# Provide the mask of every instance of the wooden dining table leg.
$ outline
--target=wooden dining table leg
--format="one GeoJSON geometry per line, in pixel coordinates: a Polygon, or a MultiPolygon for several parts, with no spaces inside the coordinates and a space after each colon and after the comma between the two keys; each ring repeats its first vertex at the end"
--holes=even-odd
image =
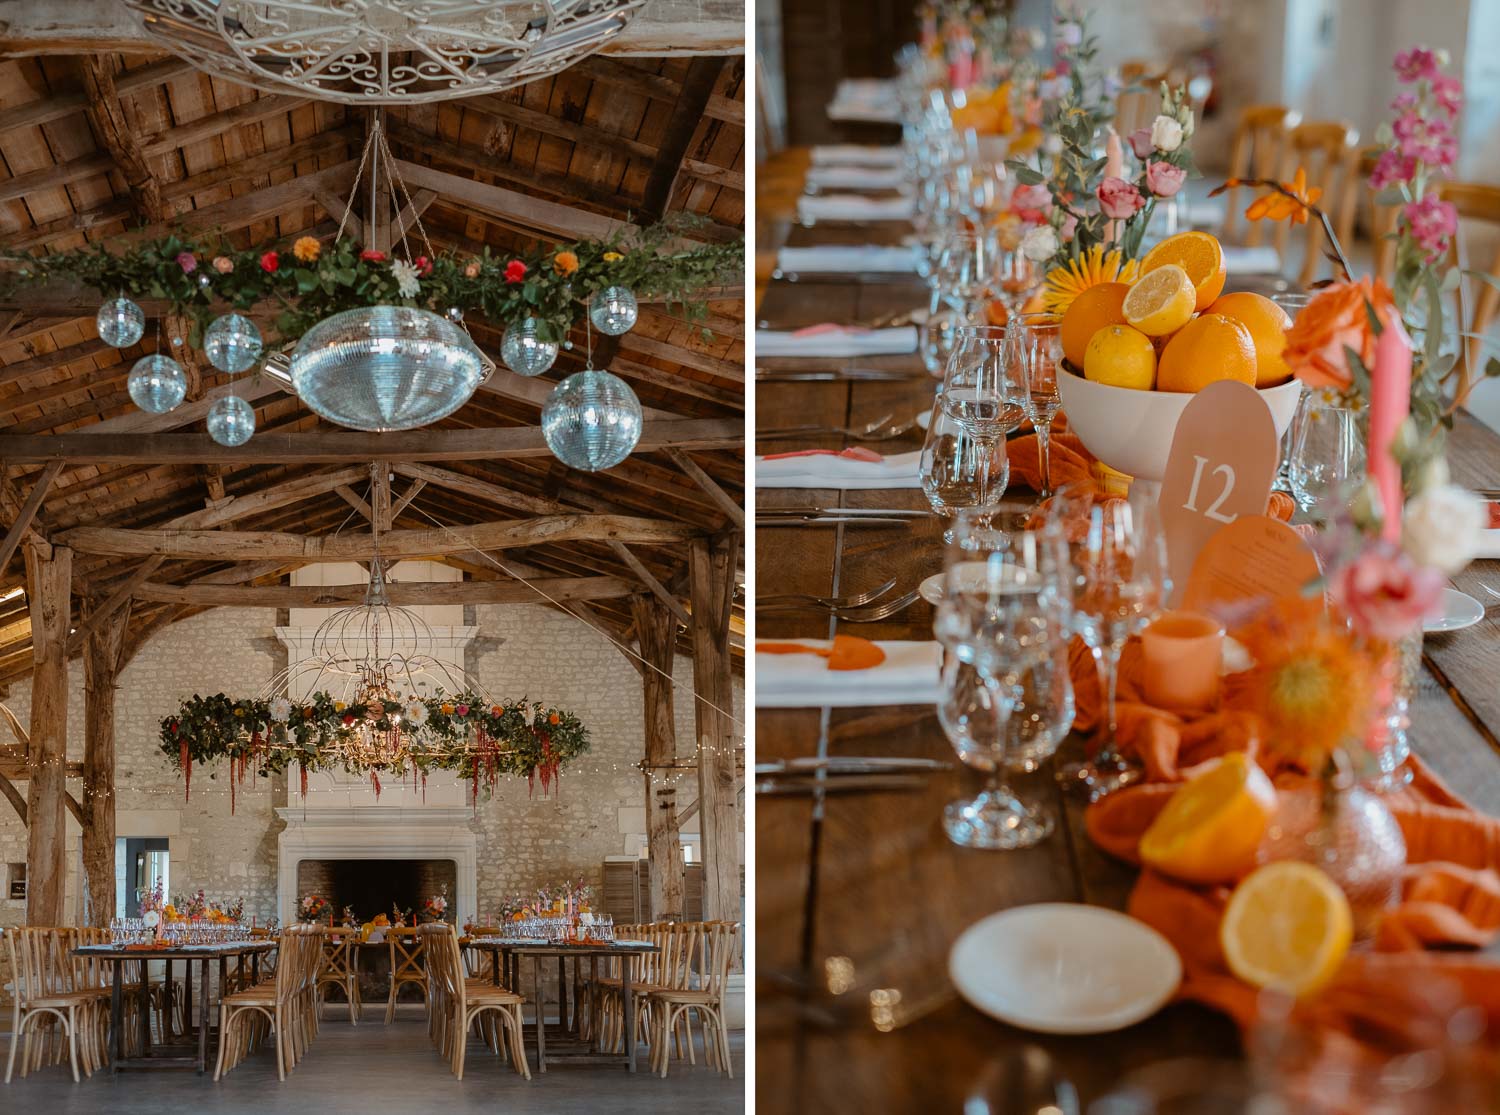
{"type": "Polygon", "coordinates": [[[565,1035],[571,1031],[568,1022],[568,1003],[569,999],[566,974],[567,959],[565,955],[559,954],[557,958],[558,962],[559,996],[559,1033],[565,1035]]]}
{"type": "Polygon", "coordinates": [[[631,984],[631,968],[630,959],[627,955],[623,960],[621,967],[622,975],[621,989],[626,1063],[627,1072],[636,1073],[634,1001],[631,984]]]}
{"type": "Polygon", "coordinates": [[[497,987],[501,985],[500,968],[500,953],[498,949],[491,952],[492,966],[492,983],[497,987]]]}
{"type": "Polygon", "coordinates": [[[112,1075],[118,1073],[120,1063],[123,1058],[123,1001],[122,978],[123,959],[111,957],[113,970],[111,996],[111,1046],[112,1050],[111,1071],[112,1075]]]}
{"type": "MultiPolygon", "coordinates": [[[[205,957],[200,962],[200,996],[197,1071],[201,1076],[206,1069],[209,1022],[209,983],[210,977],[209,958],[205,957]]],[[[191,965],[189,961],[189,983],[191,976],[191,965]]]]}
{"type": "Polygon", "coordinates": [[[141,1057],[149,1054],[151,1043],[150,996],[149,971],[149,962],[142,961],[140,992],[140,1017],[141,1057]]]}
{"type": "Polygon", "coordinates": [[[545,1040],[545,1002],[543,968],[543,956],[534,955],[534,980],[536,1000],[536,1030],[539,1073],[546,1073],[545,1040]]]}

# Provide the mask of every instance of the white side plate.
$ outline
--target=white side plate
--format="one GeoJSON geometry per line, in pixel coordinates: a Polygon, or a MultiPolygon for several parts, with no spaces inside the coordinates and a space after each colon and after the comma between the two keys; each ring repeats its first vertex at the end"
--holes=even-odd
{"type": "Polygon", "coordinates": [[[1484,609],[1476,599],[1456,589],[1446,588],[1442,595],[1443,610],[1441,614],[1424,622],[1424,632],[1449,632],[1465,629],[1478,623],[1484,617],[1484,609]]]}

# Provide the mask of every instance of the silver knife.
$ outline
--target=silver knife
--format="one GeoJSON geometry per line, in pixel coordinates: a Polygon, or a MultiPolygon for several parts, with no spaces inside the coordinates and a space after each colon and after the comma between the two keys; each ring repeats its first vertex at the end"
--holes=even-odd
{"type": "Polygon", "coordinates": [[[840,524],[863,525],[910,525],[914,520],[907,518],[859,516],[757,517],[755,525],[768,528],[789,527],[804,527],[840,524]]]}
{"type": "Polygon", "coordinates": [[[885,517],[909,519],[917,519],[931,517],[936,513],[928,509],[886,509],[857,507],[845,508],[803,507],[789,507],[787,508],[763,508],[756,511],[757,518],[814,518],[823,516],[874,517],[885,517]]]}

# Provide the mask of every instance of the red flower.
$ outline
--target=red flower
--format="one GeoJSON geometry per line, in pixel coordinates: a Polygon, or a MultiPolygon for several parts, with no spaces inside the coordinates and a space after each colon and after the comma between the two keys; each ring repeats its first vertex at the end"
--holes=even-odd
{"type": "Polygon", "coordinates": [[[274,273],[278,271],[279,267],[279,257],[277,252],[273,250],[263,254],[260,259],[260,264],[263,271],[267,273],[274,273]]]}
{"type": "Polygon", "coordinates": [[[365,250],[360,253],[360,257],[362,261],[378,263],[385,261],[387,257],[385,252],[374,250],[365,250]]]}
{"type": "Polygon", "coordinates": [[[352,714],[346,712],[342,717],[342,723],[346,726],[352,725],[355,721],[356,717],[352,714]]]}
{"type": "Polygon", "coordinates": [[[426,255],[418,255],[413,262],[419,277],[425,277],[431,274],[433,267],[432,261],[426,255]]]}
{"type": "Polygon", "coordinates": [[[527,273],[527,266],[521,260],[512,260],[507,265],[504,272],[504,276],[507,283],[516,283],[521,282],[527,273]]]}

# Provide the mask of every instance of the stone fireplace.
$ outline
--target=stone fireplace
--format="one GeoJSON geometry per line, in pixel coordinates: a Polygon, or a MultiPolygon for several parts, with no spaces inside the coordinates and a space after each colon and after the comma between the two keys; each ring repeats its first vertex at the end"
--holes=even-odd
{"type": "Polygon", "coordinates": [[[368,922],[381,913],[394,918],[393,907],[416,914],[426,897],[447,895],[451,902],[456,890],[456,863],[450,859],[418,860],[388,859],[359,859],[319,860],[303,859],[297,867],[297,895],[317,894],[327,900],[335,914],[340,914],[346,906],[353,909],[357,922],[368,922]]]}

